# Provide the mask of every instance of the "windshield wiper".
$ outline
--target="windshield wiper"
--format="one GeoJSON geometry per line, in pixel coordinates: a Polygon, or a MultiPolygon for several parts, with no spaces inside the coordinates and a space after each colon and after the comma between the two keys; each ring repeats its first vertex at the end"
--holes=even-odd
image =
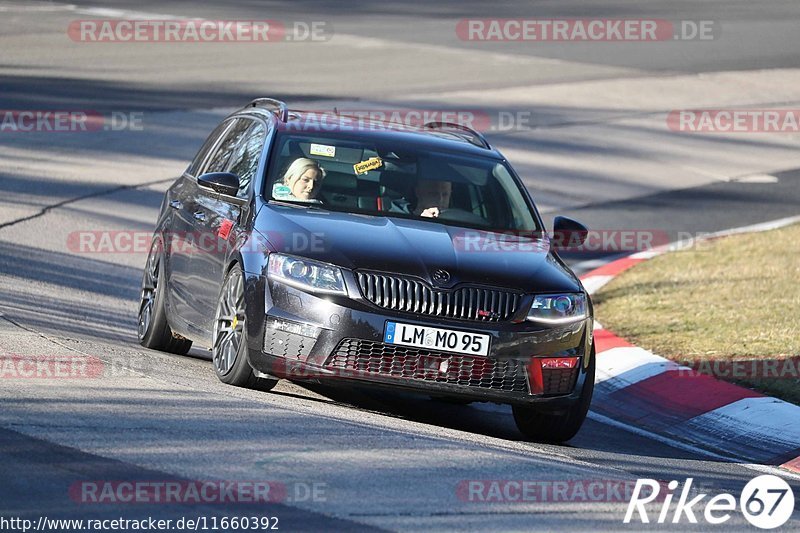
{"type": "Polygon", "coordinates": [[[324,211],[331,211],[333,210],[324,207],[325,204],[300,201],[284,200],[270,199],[269,203],[299,208],[306,208],[319,210],[324,211]]]}

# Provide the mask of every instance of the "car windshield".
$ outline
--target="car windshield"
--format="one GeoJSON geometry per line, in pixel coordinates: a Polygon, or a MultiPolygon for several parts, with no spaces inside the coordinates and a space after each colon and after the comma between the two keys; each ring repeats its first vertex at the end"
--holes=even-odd
{"type": "Polygon", "coordinates": [[[277,138],[266,184],[265,197],[273,200],[311,206],[333,211],[372,215],[429,220],[444,224],[497,231],[538,231],[537,219],[506,164],[496,159],[413,148],[384,140],[377,141],[328,135],[292,135],[284,133],[277,138]]]}

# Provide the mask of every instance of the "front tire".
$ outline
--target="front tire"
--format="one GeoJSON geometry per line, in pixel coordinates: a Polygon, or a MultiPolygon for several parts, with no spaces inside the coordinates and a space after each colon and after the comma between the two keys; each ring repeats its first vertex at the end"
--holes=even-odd
{"type": "Polygon", "coordinates": [[[141,345],[147,348],[183,355],[187,353],[192,345],[192,341],[179,336],[173,333],[168,323],[165,305],[166,289],[166,276],[163,266],[160,239],[154,239],[148,257],[143,276],[138,317],[138,338],[141,345]]]}
{"type": "Polygon", "coordinates": [[[246,318],[244,303],[244,278],[241,268],[235,264],[226,276],[219,296],[213,331],[212,361],[217,377],[224,383],[241,387],[268,390],[277,385],[278,379],[258,378],[248,362],[247,352],[248,348],[246,318]]]}
{"type": "Polygon", "coordinates": [[[595,377],[595,353],[593,345],[589,367],[586,372],[586,380],[578,402],[558,414],[551,413],[532,407],[514,405],[512,408],[514,419],[519,430],[527,439],[538,442],[551,443],[559,443],[567,441],[574,437],[580,429],[585,419],[589,409],[593,392],[595,377]]]}

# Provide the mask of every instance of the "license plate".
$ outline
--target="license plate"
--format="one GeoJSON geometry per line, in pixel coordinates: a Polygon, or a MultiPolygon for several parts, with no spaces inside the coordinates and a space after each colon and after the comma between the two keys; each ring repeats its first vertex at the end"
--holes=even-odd
{"type": "Polygon", "coordinates": [[[490,334],[479,334],[447,329],[392,322],[386,322],[384,337],[384,343],[407,346],[432,350],[484,356],[488,355],[490,344],[490,334]]]}

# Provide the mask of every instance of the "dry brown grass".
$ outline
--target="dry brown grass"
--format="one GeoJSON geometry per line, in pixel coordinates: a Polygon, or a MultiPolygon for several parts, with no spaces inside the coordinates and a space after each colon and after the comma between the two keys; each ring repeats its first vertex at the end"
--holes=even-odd
{"type": "Polygon", "coordinates": [[[719,376],[800,404],[800,377],[790,372],[795,357],[800,356],[800,224],[778,230],[727,237],[699,245],[692,249],[663,255],[638,265],[616,278],[593,297],[598,321],[605,327],[637,345],[679,362],[696,361],[782,360],[778,367],[783,370],[780,376],[761,379],[751,377],[719,376]]]}

